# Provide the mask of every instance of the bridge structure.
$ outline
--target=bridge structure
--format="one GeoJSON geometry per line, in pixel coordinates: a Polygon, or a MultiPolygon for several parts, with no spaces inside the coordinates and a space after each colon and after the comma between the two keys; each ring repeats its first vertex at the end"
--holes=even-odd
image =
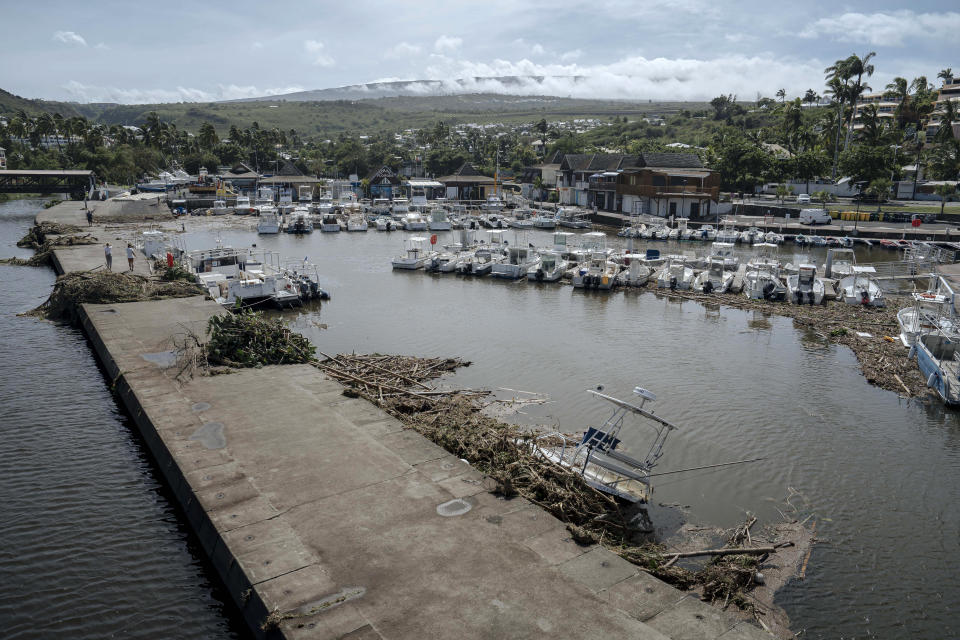
{"type": "Polygon", "coordinates": [[[0,170],[0,193],[13,193],[24,194],[37,193],[44,194],[59,193],[82,194],[92,192],[95,186],[95,176],[92,170],[39,170],[22,169],[18,170],[0,170]]]}

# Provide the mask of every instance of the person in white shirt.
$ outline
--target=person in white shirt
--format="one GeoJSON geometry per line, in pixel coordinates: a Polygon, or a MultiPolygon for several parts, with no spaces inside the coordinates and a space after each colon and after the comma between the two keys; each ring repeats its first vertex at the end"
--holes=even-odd
{"type": "Polygon", "coordinates": [[[112,248],[110,243],[106,243],[104,250],[105,255],[106,267],[107,271],[112,271],[112,248]]]}
{"type": "Polygon", "coordinates": [[[134,249],[132,244],[128,243],[126,251],[127,253],[128,264],[129,266],[129,271],[133,272],[134,266],[134,249]]]}

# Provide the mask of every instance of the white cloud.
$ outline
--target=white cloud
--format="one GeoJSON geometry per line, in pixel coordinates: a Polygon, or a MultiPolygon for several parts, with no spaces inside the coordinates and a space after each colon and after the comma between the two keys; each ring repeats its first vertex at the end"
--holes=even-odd
{"type": "Polygon", "coordinates": [[[540,43],[536,43],[531,47],[531,52],[536,55],[541,55],[545,53],[544,47],[540,43]]]}
{"type": "Polygon", "coordinates": [[[401,59],[419,55],[422,51],[422,46],[411,44],[407,42],[403,41],[385,51],[383,57],[389,59],[401,59]]]}
{"type": "Polygon", "coordinates": [[[438,52],[451,52],[460,48],[463,42],[463,39],[458,37],[453,37],[445,35],[442,35],[437,38],[434,44],[434,50],[438,52]]]}
{"type": "Polygon", "coordinates": [[[307,52],[312,58],[312,64],[317,66],[326,67],[331,67],[335,64],[335,60],[330,56],[324,52],[325,46],[323,42],[315,40],[305,40],[304,47],[307,52]]]}
{"type": "Polygon", "coordinates": [[[56,31],[53,35],[53,40],[70,45],[78,45],[84,47],[88,46],[86,40],[80,35],[72,31],[56,31]]]}
{"type": "Polygon", "coordinates": [[[107,86],[87,85],[73,79],[62,87],[72,98],[81,102],[112,102],[126,104],[147,104],[173,102],[209,102],[285,94],[305,90],[300,86],[287,86],[262,89],[255,86],[241,86],[233,84],[219,85],[214,91],[179,86],[174,89],[156,89],[122,88],[107,86]]]}
{"type": "Polygon", "coordinates": [[[254,41],[251,45],[251,48],[256,50],[257,49],[261,49],[264,47],[263,43],[258,41],[254,41]]]}
{"type": "Polygon", "coordinates": [[[112,50],[109,46],[102,42],[98,43],[94,48],[98,50],[107,51],[112,50]]]}
{"type": "Polygon", "coordinates": [[[517,61],[497,60],[487,63],[434,56],[426,70],[426,78],[441,81],[440,89],[424,85],[424,93],[501,93],[513,95],[541,95],[586,98],[652,99],[657,100],[708,100],[718,95],[732,93],[751,101],[758,91],[770,95],[783,85],[791,95],[800,95],[809,87],[822,86],[824,62],[816,59],[803,61],[784,57],[731,55],[710,59],[682,58],[647,58],[640,56],[629,56],[608,64],[594,65],[553,63],[541,64],[525,59],[517,61]],[[501,76],[512,76],[510,81],[501,80],[501,76]],[[541,81],[533,76],[543,76],[541,81]]]}
{"type": "Polygon", "coordinates": [[[583,54],[582,50],[578,49],[574,49],[563,53],[559,56],[560,62],[571,62],[576,60],[580,58],[583,54]]]}
{"type": "Polygon", "coordinates": [[[840,40],[871,44],[877,46],[904,46],[906,39],[933,40],[941,40],[945,42],[952,42],[960,30],[960,13],[953,12],[937,13],[916,13],[910,10],[899,10],[888,12],[866,13],[848,12],[836,17],[827,17],[819,19],[802,30],[798,35],[804,38],[814,38],[825,36],[840,40]]]}

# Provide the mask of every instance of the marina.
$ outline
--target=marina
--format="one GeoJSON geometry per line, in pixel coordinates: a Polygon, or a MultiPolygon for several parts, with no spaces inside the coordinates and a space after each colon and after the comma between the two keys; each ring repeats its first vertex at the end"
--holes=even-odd
{"type": "MultiPolygon", "coordinates": [[[[642,375],[652,376],[657,390],[672,389],[675,393],[665,396],[665,415],[676,413],[686,426],[693,417],[692,433],[687,433],[688,428],[679,431],[661,463],[665,471],[700,466],[706,463],[719,463],[735,458],[734,453],[744,445],[719,434],[715,416],[705,423],[716,425],[707,431],[697,423],[704,423],[704,415],[681,406],[669,398],[679,390],[697,388],[710,395],[737,388],[738,397],[744,398],[742,390],[758,385],[769,393],[787,393],[776,390],[778,383],[769,380],[749,382],[749,371],[759,371],[764,367],[754,368],[768,358],[781,362],[785,356],[780,350],[770,351],[769,345],[763,352],[756,352],[760,345],[755,338],[794,335],[796,331],[775,316],[754,311],[739,311],[725,304],[713,312],[710,304],[701,302],[683,303],[682,299],[672,303],[643,292],[634,287],[621,287],[622,292],[614,294],[599,292],[590,298],[570,297],[573,290],[553,285],[537,286],[535,280],[525,285],[506,286],[493,280],[458,278],[450,275],[396,274],[388,285],[391,295],[389,299],[376,300],[383,297],[371,294],[383,288],[383,274],[390,274],[389,258],[403,239],[416,237],[409,234],[396,235],[371,232],[364,234],[256,235],[255,220],[247,220],[237,227],[231,223],[224,227],[217,222],[223,217],[206,219],[202,218],[188,220],[183,226],[187,233],[180,233],[182,248],[187,252],[201,250],[219,242],[225,246],[244,247],[255,241],[259,249],[283,255],[312,255],[319,275],[319,285],[335,294],[335,302],[318,310],[299,312],[292,324],[325,350],[341,351],[363,346],[364,352],[390,351],[394,340],[398,338],[397,329],[387,318],[394,317],[381,311],[393,305],[402,310],[403,325],[409,328],[400,333],[407,350],[428,355],[454,352],[475,361],[475,365],[454,375],[451,382],[463,386],[483,386],[490,375],[497,375],[498,385],[514,389],[534,387],[549,394],[553,402],[540,408],[531,405],[515,416],[522,424],[535,424],[549,419],[548,415],[561,416],[564,424],[590,424],[591,418],[574,398],[583,391],[577,391],[578,382],[585,378],[609,383],[612,373],[618,378],[616,366],[612,371],[595,366],[599,362],[616,363],[622,356],[618,347],[633,330],[624,335],[622,327],[642,327],[642,334],[667,330],[657,326],[666,320],[672,326],[679,320],[684,324],[691,323],[694,330],[721,330],[721,316],[742,318],[748,327],[757,326],[747,334],[755,337],[739,347],[752,363],[751,367],[739,368],[743,373],[727,381],[714,391],[689,386],[691,381],[685,380],[690,360],[681,356],[678,361],[682,365],[671,373],[653,367],[642,375]],[[590,319],[586,321],[598,337],[590,341],[591,349],[576,358],[580,374],[566,382],[554,375],[543,377],[545,370],[563,371],[570,361],[572,345],[577,344],[576,339],[559,326],[544,332],[549,325],[534,321],[540,335],[532,344],[526,332],[513,338],[499,329],[516,323],[516,318],[490,313],[499,308],[506,311],[520,304],[520,298],[526,299],[522,304],[530,321],[546,312],[548,318],[561,313],[559,305],[561,298],[570,298],[562,305],[562,313],[575,323],[584,323],[577,318],[585,312],[590,319]],[[476,338],[471,344],[498,345],[493,353],[457,345],[449,339],[458,334],[446,328],[447,324],[458,327],[469,326],[476,338]],[[434,297],[437,287],[448,312],[441,325],[429,315],[429,307],[409,303],[425,296],[434,297]],[[537,367],[520,366],[508,373],[499,365],[503,353],[537,355],[537,367]],[[543,358],[554,350],[549,345],[564,344],[561,359],[553,363],[543,358]],[[702,310],[685,320],[690,313],[687,304],[700,305],[702,310]],[[486,319],[482,323],[467,321],[470,316],[486,319]],[[448,306],[454,295],[459,301],[455,306],[448,306]],[[626,316],[620,319],[624,311],[629,313],[630,321],[625,324],[626,316]],[[322,330],[317,329],[318,319],[326,328],[322,330]],[[652,316],[648,314],[655,309],[661,309],[652,316]],[[451,336],[438,342],[438,337],[451,336]],[[709,454],[718,444],[720,449],[709,454]],[[761,353],[767,354],[758,362],[761,353]],[[475,311],[471,305],[480,305],[475,311]],[[522,342],[515,341],[522,335],[522,342]]],[[[688,504],[697,520],[721,524],[730,523],[736,512],[714,493],[726,490],[740,501],[751,501],[751,511],[773,518],[776,511],[764,506],[763,489],[753,500],[751,491],[743,486],[741,474],[718,470],[711,480],[714,487],[710,493],[703,493],[699,481],[657,482],[655,486],[655,506],[662,504],[688,504]]],[[[818,346],[810,353],[822,353],[825,347],[831,355],[829,361],[814,366],[821,371],[804,375],[823,381],[815,385],[820,398],[830,388],[863,389],[857,393],[867,392],[870,388],[854,368],[842,375],[851,376],[842,383],[832,380],[844,371],[844,367],[837,368],[836,357],[842,362],[843,352],[833,352],[836,347],[818,346]]],[[[824,489],[799,466],[792,473],[800,475],[789,479],[782,476],[782,471],[774,472],[772,478],[763,471],[766,463],[760,462],[751,472],[751,476],[761,478],[756,485],[759,490],[772,480],[780,486],[802,484],[807,491],[818,493],[824,489]]],[[[552,246],[555,241],[566,241],[581,245],[582,236],[556,238],[550,231],[529,231],[527,243],[536,246],[552,246]]],[[[818,561],[826,561],[825,572],[836,564],[843,565],[847,553],[840,552],[835,558],[828,547],[818,547],[813,558],[818,561]]],[[[715,355],[728,364],[737,360],[730,350],[743,341],[743,337],[723,330],[724,340],[731,343],[715,355]]],[[[493,233],[494,241],[487,244],[487,248],[476,250],[490,252],[492,247],[503,258],[506,248],[511,247],[510,232],[493,233]]],[[[585,243],[599,256],[615,255],[621,248],[601,245],[595,234],[585,238],[585,243]]],[[[436,246],[453,247],[459,243],[460,231],[438,234],[436,246]]],[[[669,340],[659,347],[671,350],[659,356],[677,360],[677,354],[690,352],[686,349],[676,350],[680,344],[669,340]]],[[[887,255],[883,249],[858,249],[860,263],[887,255]]],[[[748,262],[750,256],[760,258],[762,249],[734,250],[728,257],[739,260],[743,251],[748,262]]],[[[624,445],[628,451],[642,450],[642,443],[625,436],[624,445]]],[[[784,598],[802,587],[805,601],[809,596],[809,585],[787,587],[784,598]]],[[[622,397],[631,389],[614,385],[611,389],[612,397],[622,397]]],[[[726,420],[741,421],[742,409],[732,411],[726,420]]],[[[931,410],[922,406],[904,407],[911,413],[931,410]]],[[[815,262],[826,261],[825,248],[822,254],[812,253],[815,262]]],[[[430,247],[429,238],[419,236],[419,246],[430,247]]],[[[838,588],[831,578],[823,588],[828,590],[838,588]]],[[[660,247],[674,252],[671,244],[656,243],[660,247]]],[[[821,497],[823,504],[831,504],[829,493],[821,497]]],[[[648,343],[634,339],[628,342],[637,346],[648,343]]],[[[888,393],[896,406],[899,401],[895,394],[888,393]]],[[[795,609],[804,610],[799,604],[789,612],[795,617],[795,609]]],[[[808,505],[809,513],[817,512],[817,508],[808,505]]],[[[676,291],[687,296],[695,293],[676,291]]],[[[820,575],[815,567],[811,575],[820,575]]],[[[787,303],[778,303],[793,307],[798,305],[787,303]]],[[[841,526],[820,524],[819,527],[841,526]]],[[[742,293],[736,298],[746,300],[742,293]]],[[[244,218],[235,218],[239,224],[244,218]]],[[[779,338],[773,344],[782,344],[779,338]]],[[[763,423],[762,413],[757,417],[763,423]]],[[[844,518],[849,517],[845,507],[844,518]]],[[[803,622],[809,627],[810,619],[803,622]]],[[[817,417],[817,425],[823,420],[817,417]]],[[[852,620],[844,624],[856,624],[852,620]]],[[[635,245],[634,250],[643,249],[635,245]]]]}

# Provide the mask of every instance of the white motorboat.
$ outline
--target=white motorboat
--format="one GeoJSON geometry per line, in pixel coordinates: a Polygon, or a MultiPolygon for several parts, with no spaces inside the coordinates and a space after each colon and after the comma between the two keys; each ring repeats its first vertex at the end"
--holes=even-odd
{"type": "Polygon", "coordinates": [[[533,215],[532,219],[534,227],[540,229],[555,229],[557,225],[556,216],[546,211],[538,211],[533,215]]]}
{"type": "Polygon", "coordinates": [[[341,226],[339,216],[334,212],[337,210],[332,210],[322,215],[321,218],[320,228],[321,232],[332,233],[336,233],[341,231],[341,226]]]}
{"type": "Polygon", "coordinates": [[[513,218],[508,221],[508,225],[512,228],[523,230],[534,229],[534,223],[529,211],[521,211],[519,210],[515,212],[514,218],[513,218]]]}
{"type": "Polygon", "coordinates": [[[817,277],[816,266],[811,264],[799,264],[798,273],[787,276],[786,283],[789,301],[795,304],[820,305],[823,301],[825,289],[823,280],[817,277]]]}
{"type": "Polygon", "coordinates": [[[407,214],[411,212],[412,208],[410,201],[404,198],[395,198],[391,205],[391,212],[394,218],[403,220],[407,214]]]}
{"type": "Polygon", "coordinates": [[[750,299],[783,300],[786,294],[786,287],[780,278],[778,268],[770,264],[750,262],[747,266],[744,276],[744,294],[750,299]]]}
{"type": "Polygon", "coordinates": [[[376,219],[375,223],[377,231],[393,231],[401,228],[401,224],[396,221],[389,215],[379,215],[376,219]]]}
{"type": "Polygon", "coordinates": [[[577,267],[574,271],[572,282],[574,288],[609,290],[618,284],[619,265],[610,260],[608,252],[601,250],[594,250],[589,255],[589,260],[577,267]]]}
{"type": "Polygon", "coordinates": [[[642,233],[647,229],[646,224],[638,223],[622,228],[617,234],[618,237],[629,238],[640,238],[642,233]]]}
{"type": "Polygon", "coordinates": [[[562,227],[566,228],[583,229],[589,229],[592,225],[588,218],[589,214],[584,212],[580,212],[570,209],[565,209],[561,207],[557,211],[557,224],[562,227]]]}
{"type": "Polygon", "coordinates": [[[445,210],[438,207],[430,210],[430,218],[428,225],[430,231],[447,231],[452,229],[452,224],[445,210]]]}
{"type": "Polygon", "coordinates": [[[255,213],[257,211],[252,207],[249,196],[238,196],[235,203],[234,212],[237,215],[247,215],[255,213]]]}
{"type": "Polygon", "coordinates": [[[225,215],[232,212],[228,207],[225,200],[218,199],[214,201],[212,209],[208,210],[209,215],[225,215]]]}
{"type": "Polygon", "coordinates": [[[502,216],[498,214],[491,214],[487,215],[484,215],[479,218],[481,224],[487,228],[496,229],[504,228],[509,225],[502,216]]]}
{"type": "Polygon", "coordinates": [[[694,271],[681,260],[675,259],[668,259],[662,266],[660,270],[657,274],[657,288],[664,288],[684,290],[690,289],[694,280],[694,271]]]}
{"type": "Polygon", "coordinates": [[[943,402],[949,406],[960,406],[960,361],[957,360],[956,351],[960,338],[957,332],[951,328],[950,330],[939,329],[929,332],[919,334],[909,353],[909,357],[916,358],[919,369],[926,380],[927,386],[935,390],[943,402]]]}
{"type": "Polygon", "coordinates": [[[364,216],[359,213],[354,213],[347,219],[347,232],[364,232],[368,230],[368,224],[364,216]]]}
{"type": "Polygon", "coordinates": [[[739,241],[741,237],[739,232],[736,230],[733,222],[725,219],[722,224],[722,228],[718,231],[715,238],[717,242],[734,244],[739,241]]]}
{"type": "Polygon", "coordinates": [[[252,250],[217,246],[217,248],[184,252],[181,256],[182,267],[194,274],[199,284],[207,290],[209,296],[224,307],[256,308],[266,305],[284,307],[299,305],[304,300],[294,278],[279,266],[279,256],[271,251],[255,254],[252,250]]]}
{"type": "Polygon", "coordinates": [[[403,225],[404,229],[408,231],[423,231],[427,230],[427,223],[419,212],[409,212],[404,216],[403,225]]]}
{"type": "Polygon", "coordinates": [[[643,254],[625,254],[621,257],[624,268],[618,275],[620,282],[628,286],[643,286],[647,283],[654,272],[654,270],[648,262],[647,256],[643,254]]]}
{"type": "Polygon", "coordinates": [[[560,253],[555,251],[546,251],[540,253],[540,263],[531,267],[527,273],[528,280],[539,282],[555,282],[561,279],[568,268],[569,263],[563,259],[560,253]]]}
{"type": "Polygon", "coordinates": [[[669,239],[670,234],[671,230],[669,227],[661,225],[654,229],[652,239],[664,241],[669,239]]]}
{"type": "Polygon", "coordinates": [[[692,287],[695,291],[706,293],[724,293],[728,291],[736,274],[725,269],[724,259],[719,256],[715,256],[708,259],[707,268],[698,274],[694,280],[692,287]]]}
{"type": "Polygon", "coordinates": [[[499,212],[505,208],[505,203],[498,195],[492,195],[486,199],[481,206],[481,210],[499,212]]]}
{"type": "Polygon", "coordinates": [[[778,245],[784,243],[784,236],[776,232],[770,231],[764,235],[764,241],[765,243],[778,245]]]}
{"type": "Polygon", "coordinates": [[[429,263],[425,265],[425,269],[430,272],[441,273],[451,273],[457,270],[458,265],[463,258],[458,251],[444,251],[438,253],[432,257],[429,263]]]}
{"type": "Polygon", "coordinates": [[[633,392],[641,398],[639,406],[618,399],[600,392],[603,386],[588,391],[596,397],[615,405],[613,413],[601,426],[588,428],[582,438],[576,439],[558,432],[548,432],[530,441],[531,450],[546,460],[582,476],[588,485],[630,503],[648,503],[652,494],[651,471],[663,453],[663,447],[669,432],[677,429],[674,425],[644,408],[646,401],[656,401],[656,395],[638,386],[633,392]],[[622,442],[628,442],[646,452],[646,457],[641,460],[619,448],[622,442]],[[626,426],[628,432],[637,429],[627,437],[621,435],[626,426]],[[643,420],[643,429],[636,423],[643,420]],[[634,419],[628,422],[628,416],[634,419]]]}
{"type": "Polygon", "coordinates": [[[575,234],[568,232],[560,231],[553,234],[553,250],[559,253],[564,258],[569,259],[575,249],[573,241],[575,234]]]}
{"type": "Polygon", "coordinates": [[[280,219],[275,208],[269,205],[264,205],[259,208],[260,213],[258,218],[257,229],[258,233],[263,234],[277,234],[280,230],[280,219]]]}
{"type": "Polygon", "coordinates": [[[469,255],[461,260],[456,267],[457,272],[464,275],[481,276],[490,273],[495,264],[504,260],[504,255],[500,251],[486,247],[481,247],[474,252],[473,255],[469,255]]]}
{"type": "Polygon", "coordinates": [[[715,257],[722,258],[726,270],[735,271],[739,266],[740,262],[739,258],[736,254],[734,243],[715,241],[711,244],[709,259],[715,257]]]}
{"type": "Polygon", "coordinates": [[[876,307],[886,307],[886,301],[879,283],[873,275],[877,272],[873,266],[852,266],[852,274],[844,277],[839,280],[837,288],[845,303],[853,305],[864,305],[876,307]]]}
{"type": "Polygon", "coordinates": [[[302,234],[311,233],[313,229],[312,217],[304,207],[303,209],[296,209],[292,211],[286,224],[286,233],[302,234]]]}
{"type": "Polygon", "coordinates": [[[697,231],[699,235],[699,239],[706,241],[714,241],[717,236],[717,231],[714,226],[709,224],[705,224],[700,227],[697,231]]]}
{"type": "Polygon", "coordinates": [[[856,264],[856,259],[854,251],[848,248],[832,248],[827,250],[827,256],[823,267],[823,271],[826,277],[831,278],[840,279],[853,274],[856,264]]]}
{"type": "Polygon", "coordinates": [[[392,261],[392,265],[393,269],[415,270],[422,268],[431,260],[436,256],[436,252],[426,249],[427,243],[427,238],[419,236],[413,236],[406,239],[405,244],[405,254],[395,257],[392,261]]]}
{"type": "Polygon", "coordinates": [[[753,244],[763,242],[765,238],[765,234],[756,227],[751,227],[741,233],[740,236],[741,241],[746,244],[753,244]]]}
{"type": "Polygon", "coordinates": [[[524,277],[531,268],[534,268],[540,264],[540,256],[533,248],[526,246],[508,246],[506,258],[503,261],[493,264],[491,271],[491,276],[496,278],[511,279],[518,279],[524,277]]]}
{"type": "Polygon", "coordinates": [[[935,290],[924,292],[913,293],[914,305],[898,310],[897,317],[900,330],[899,338],[905,347],[912,347],[920,335],[934,331],[954,331],[960,328],[952,302],[953,296],[935,290]]]}

